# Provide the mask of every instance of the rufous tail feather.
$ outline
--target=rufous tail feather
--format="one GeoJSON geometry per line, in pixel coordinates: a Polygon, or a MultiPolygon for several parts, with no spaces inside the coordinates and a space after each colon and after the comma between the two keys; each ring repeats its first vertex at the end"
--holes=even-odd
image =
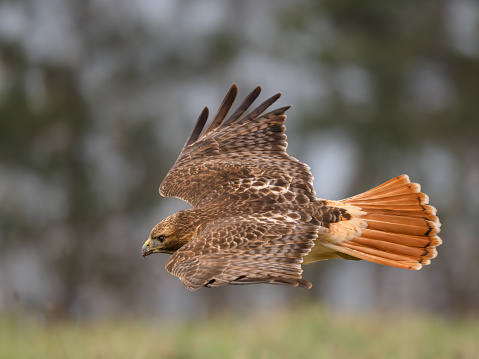
{"type": "Polygon", "coordinates": [[[342,257],[348,259],[362,259],[376,263],[394,267],[419,270],[424,265],[430,264],[430,260],[437,256],[436,247],[443,243],[437,235],[440,231],[441,224],[436,214],[436,209],[428,204],[428,196],[420,192],[420,184],[411,183],[407,174],[392,179],[370,190],[355,196],[339,201],[327,201],[329,205],[345,209],[351,215],[339,222],[333,223],[327,228],[321,228],[318,238],[311,252],[303,259],[305,264],[318,260],[342,257]]]}

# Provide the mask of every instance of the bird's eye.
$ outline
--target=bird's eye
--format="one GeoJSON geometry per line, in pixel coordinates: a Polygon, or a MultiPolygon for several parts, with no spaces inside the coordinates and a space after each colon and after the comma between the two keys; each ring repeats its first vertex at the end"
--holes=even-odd
{"type": "Polygon", "coordinates": [[[164,242],[166,238],[164,235],[160,235],[157,237],[156,238],[160,243],[164,243],[164,242]]]}

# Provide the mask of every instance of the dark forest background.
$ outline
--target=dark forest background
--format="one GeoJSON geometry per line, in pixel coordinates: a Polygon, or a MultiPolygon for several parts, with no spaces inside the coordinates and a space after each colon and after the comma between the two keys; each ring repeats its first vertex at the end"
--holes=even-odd
{"type": "Polygon", "coordinates": [[[93,317],[207,315],[213,308],[239,312],[252,307],[263,309],[300,302],[317,302],[342,311],[426,311],[448,316],[462,316],[479,312],[479,3],[471,0],[398,1],[386,0],[216,1],[0,0],[0,312],[34,313],[49,318],[70,318],[79,320],[93,317]],[[320,197],[340,199],[368,189],[404,172],[428,194],[442,221],[442,245],[433,263],[416,273],[362,262],[334,261],[312,264],[303,275],[314,284],[312,291],[274,286],[239,286],[190,292],[164,270],[167,255],[141,259],[140,250],[152,227],[164,217],[188,205],[158,196],[158,186],[174,161],[203,106],[214,112],[231,84],[236,82],[243,97],[258,84],[263,87],[262,99],[279,91],[284,93],[277,106],[294,105],[288,114],[289,153],[310,165],[315,178],[315,189],[320,197]]]}

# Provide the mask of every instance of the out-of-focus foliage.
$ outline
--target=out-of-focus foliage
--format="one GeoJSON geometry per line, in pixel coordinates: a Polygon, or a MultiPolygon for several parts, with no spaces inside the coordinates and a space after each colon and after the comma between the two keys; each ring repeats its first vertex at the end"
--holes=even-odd
{"type": "Polygon", "coordinates": [[[190,315],[222,306],[232,309],[239,300],[264,305],[272,301],[288,303],[300,298],[325,300],[335,306],[368,309],[412,308],[454,314],[478,312],[479,282],[471,280],[478,271],[479,146],[476,138],[479,133],[479,5],[468,0],[421,1],[279,1],[259,2],[183,1],[103,1],[47,0],[39,2],[7,0],[0,2],[0,236],[0,311],[40,312],[55,315],[77,317],[163,313],[190,315]],[[430,195],[442,221],[444,244],[431,266],[416,274],[360,263],[338,262],[317,264],[305,270],[317,289],[307,292],[285,288],[241,287],[187,293],[178,281],[163,271],[165,257],[150,258],[144,263],[140,257],[141,244],[155,223],[181,206],[172,200],[160,200],[157,187],[175,159],[201,108],[207,104],[213,112],[231,83],[238,82],[242,96],[259,83],[267,95],[283,90],[285,103],[295,105],[289,113],[290,153],[311,164],[319,195],[337,194],[347,196],[367,189],[398,174],[407,173],[430,195]]]}
{"type": "Polygon", "coordinates": [[[113,321],[91,322],[79,327],[69,322],[41,325],[31,320],[21,321],[0,317],[0,328],[5,335],[0,336],[0,358],[92,358],[98,357],[133,358],[306,358],[314,357],[355,358],[376,358],[385,357],[395,359],[416,357],[428,359],[471,358],[477,357],[479,328],[477,321],[466,320],[452,321],[424,316],[402,315],[397,314],[386,317],[375,315],[361,316],[336,313],[314,306],[308,305],[288,311],[271,309],[267,313],[237,316],[227,313],[209,318],[181,321],[163,321],[155,323],[133,320],[119,322],[113,321]],[[25,337],[29,337],[29,343],[25,346],[25,337]]]}

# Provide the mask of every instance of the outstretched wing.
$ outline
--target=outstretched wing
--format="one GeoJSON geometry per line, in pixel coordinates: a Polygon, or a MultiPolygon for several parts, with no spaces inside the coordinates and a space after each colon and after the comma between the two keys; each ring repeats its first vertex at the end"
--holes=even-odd
{"type": "Polygon", "coordinates": [[[211,287],[234,284],[271,283],[310,288],[312,284],[301,278],[301,268],[302,256],[309,252],[317,235],[318,227],[313,224],[300,221],[300,216],[294,212],[279,213],[277,210],[264,213],[226,218],[212,223],[197,237],[172,255],[167,264],[166,269],[174,275],[178,276],[188,289],[193,290],[203,286],[211,287]]]}
{"type": "Polygon", "coordinates": [[[167,197],[176,197],[184,200],[197,209],[212,203],[232,203],[270,200],[279,203],[307,203],[315,200],[315,195],[312,184],[313,179],[308,166],[300,162],[286,153],[287,146],[284,122],[286,118],[284,114],[290,107],[283,107],[262,115],[261,114],[279,98],[280,94],[274,95],[248,114],[243,115],[259,95],[262,89],[258,86],[250,93],[236,111],[231,116],[226,117],[233,104],[238,91],[237,85],[233,85],[210,124],[202,134],[208,115],[207,108],[202,112],[178,159],[160,186],[160,194],[167,197]]]}

